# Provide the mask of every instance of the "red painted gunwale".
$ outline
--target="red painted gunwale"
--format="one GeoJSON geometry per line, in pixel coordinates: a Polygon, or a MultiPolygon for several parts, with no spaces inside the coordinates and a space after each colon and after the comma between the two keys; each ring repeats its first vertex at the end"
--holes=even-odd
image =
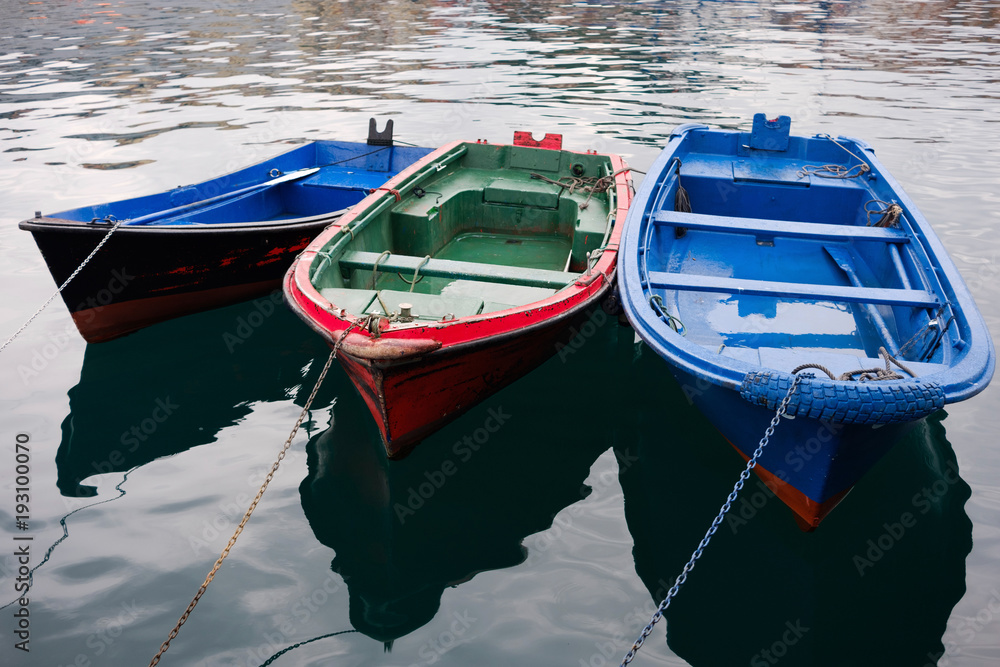
{"type": "MultiPolygon", "coordinates": [[[[482,350],[517,339],[522,346],[522,353],[531,359],[533,367],[555,352],[556,333],[551,325],[558,321],[560,331],[609,290],[613,283],[622,225],[632,198],[631,180],[622,157],[608,154],[613,173],[624,170],[615,177],[616,207],[615,223],[605,249],[596,262],[590,276],[582,275],[576,282],[545,299],[506,310],[427,324],[390,324],[377,340],[365,332],[350,331],[338,356],[376,419],[390,456],[404,451],[419,439],[531,369],[511,368],[512,378],[496,377],[487,382],[478,382],[480,394],[472,404],[466,402],[470,396],[459,389],[462,378],[475,382],[476,376],[501,371],[482,350]],[[421,398],[442,392],[447,393],[452,386],[452,410],[446,413],[440,396],[437,409],[420,410],[421,398]],[[451,371],[419,374],[402,368],[416,365],[430,371],[444,358],[451,358],[451,371]],[[394,381],[403,373],[411,377],[404,383],[394,381]]],[[[445,145],[407,168],[357,205],[332,226],[315,238],[292,264],[285,276],[284,291],[288,304],[332,346],[355,319],[349,314],[345,319],[335,314],[339,308],[324,298],[309,280],[317,253],[361,213],[387,197],[415,173],[465,143],[456,141],[445,145]]]]}

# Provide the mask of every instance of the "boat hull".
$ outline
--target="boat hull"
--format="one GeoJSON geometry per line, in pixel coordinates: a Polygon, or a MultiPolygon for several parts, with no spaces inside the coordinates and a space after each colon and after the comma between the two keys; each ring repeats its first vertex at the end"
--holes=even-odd
{"type": "MultiPolygon", "coordinates": [[[[815,529],[863,476],[916,422],[910,421],[879,425],[859,424],[817,420],[799,416],[780,420],[758,460],[754,473],[795,513],[800,526],[808,530],[815,529]]],[[[751,458],[775,414],[775,410],[748,402],[738,392],[703,381],[671,365],[670,370],[686,395],[715,426],[745,461],[751,458]]]]}
{"type": "MultiPolygon", "coordinates": [[[[328,220],[289,226],[259,226],[251,230],[235,228],[216,230],[169,228],[120,227],[61,294],[83,338],[90,343],[107,341],[162,321],[258,297],[280,289],[281,277],[298,252],[328,224],[328,220]]],[[[108,228],[75,221],[43,219],[22,223],[22,228],[31,231],[56,283],[62,285],[108,232],[108,228]]]]}
{"type": "MultiPolygon", "coordinates": [[[[483,163],[506,155],[511,147],[455,142],[441,148],[395,177],[310,243],[286,274],[283,293],[290,308],[336,349],[343,366],[371,411],[389,456],[401,457],[422,439],[500,389],[512,383],[558,352],[562,343],[580,334],[572,325],[583,322],[613,289],[620,228],[632,196],[627,167],[619,157],[565,152],[513,152],[512,162],[520,162],[518,187],[499,177],[476,175],[471,179],[484,179],[485,191],[478,192],[468,179],[447,180],[454,174],[467,174],[451,164],[472,151],[478,172],[498,173],[482,169],[483,163]],[[419,228],[441,244],[467,230],[445,227],[452,221],[477,220],[466,211],[454,216],[448,205],[460,200],[488,217],[510,209],[511,231],[527,237],[559,208],[559,196],[567,220],[600,220],[599,229],[576,234],[566,245],[568,266],[581,245],[580,263],[591,268],[535,270],[515,264],[438,260],[433,247],[417,252],[372,252],[387,246],[388,228],[374,225],[387,210],[401,215],[417,206],[424,190],[439,198],[405,237],[410,242],[419,228]],[[338,283],[318,289],[317,276],[339,263],[338,279],[359,266],[380,266],[380,275],[414,271],[465,283],[465,300],[484,291],[483,282],[539,287],[547,284],[541,293],[486,308],[484,301],[462,314],[460,301],[445,301],[440,315],[401,322],[392,306],[350,305],[353,294],[367,294],[363,303],[376,304],[383,293],[357,288],[361,284],[374,285],[373,273],[356,279],[351,272],[349,289],[338,283]],[[592,201],[584,194],[538,194],[538,180],[526,178],[531,163],[557,177],[554,166],[561,161],[595,173],[600,160],[611,183],[592,201]],[[349,259],[348,247],[356,241],[375,261],[369,265],[359,252],[349,259]],[[427,185],[438,177],[444,185],[427,185]]],[[[521,241],[512,233],[497,252],[507,258],[521,241]]],[[[476,233],[493,234],[498,217],[473,229],[476,233]]],[[[424,301],[423,312],[434,312],[434,301],[424,301]]],[[[430,295],[411,290],[414,300],[430,295]]]]}
{"type": "MultiPolygon", "coordinates": [[[[422,439],[458,417],[477,404],[525,375],[551,357],[577,333],[574,327],[585,321],[589,311],[579,308],[533,327],[524,328],[508,334],[434,351],[414,360],[394,361],[372,361],[341,353],[337,357],[375,418],[389,456],[395,458],[404,456],[422,439]]],[[[599,291],[587,304],[597,303],[608,290],[599,291]]],[[[502,423],[502,417],[496,417],[498,428],[502,423]]]]}
{"type": "Polygon", "coordinates": [[[104,342],[165,320],[259,297],[280,289],[282,276],[296,256],[310,241],[377,186],[428,153],[431,149],[372,145],[362,143],[317,141],[216,179],[151,195],[79,208],[21,221],[19,228],[31,232],[56,284],[62,286],[107,236],[116,221],[123,221],[100,249],[60,293],[83,338],[89,343],[104,342]]]}

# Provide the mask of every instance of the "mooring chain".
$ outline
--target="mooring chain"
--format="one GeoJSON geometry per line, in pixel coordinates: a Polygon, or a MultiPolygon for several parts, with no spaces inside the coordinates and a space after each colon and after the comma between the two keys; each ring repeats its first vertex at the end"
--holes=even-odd
{"type": "Polygon", "coordinates": [[[27,328],[30,324],[65,288],[79,273],[110,238],[113,233],[123,224],[124,220],[117,220],[114,225],[97,245],[83,261],[73,272],[43,304],[33,313],[23,325],[0,346],[0,353],[19,335],[27,328]]]}
{"type": "Polygon", "coordinates": [[[326,634],[308,639],[289,646],[281,650],[274,654],[258,667],[267,667],[283,655],[299,647],[324,639],[352,633],[358,633],[359,631],[355,629],[350,629],[326,634]]]}
{"type": "Polygon", "coordinates": [[[162,656],[168,649],[172,640],[176,638],[180,630],[207,589],[246,525],[287,453],[298,430],[305,418],[318,392],[335,357],[340,344],[347,331],[331,352],[310,394],[291,431],[263,483],[231,538],[186,609],[169,635],[149,664],[149,667],[153,667],[158,664],[162,656]]]}
{"type": "Polygon", "coordinates": [[[745,484],[780,420],[785,413],[800,379],[809,375],[794,375],[789,390],[779,405],[776,412],[752,456],[713,522],[663,600],[639,636],[621,662],[619,667],[626,667],[634,658],[674,598],[692,570],[729,511],[745,484]]]}
{"type": "Polygon", "coordinates": [[[376,313],[372,313],[364,317],[358,318],[351,322],[345,329],[335,343],[333,347],[333,358],[335,358],[343,344],[350,331],[356,327],[367,331],[376,339],[380,337],[381,331],[380,326],[383,318],[376,313]]]}

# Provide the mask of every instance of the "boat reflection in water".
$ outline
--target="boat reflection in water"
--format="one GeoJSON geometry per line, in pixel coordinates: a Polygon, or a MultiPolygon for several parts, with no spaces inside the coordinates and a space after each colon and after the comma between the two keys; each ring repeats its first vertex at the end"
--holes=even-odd
{"type": "MultiPolygon", "coordinates": [[[[787,664],[826,666],[868,664],[935,665],[943,650],[942,639],[951,610],[965,592],[965,559],[972,547],[972,525],[963,508],[971,491],[960,474],[939,413],[920,422],[857,485],[815,533],[799,532],[783,504],[753,475],[667,614],[668,646],[692,665],[769,665],[788,655],[787,664]]],[[[628,404],[637,423],[638,462],[619,472],[637,572],[658,605],[686,562],[738,477],[743,462],[708,422],[689,406],[680,388],[663,373],[654,354],[647,349],[634,366],[636,385],[646,391],[660,385],[675,413],[667,432],[662,419],[637,395],[628,404]]]]}
{"type": "MultiPolygon", "coordinates": [[[[281,305],[279,291],[273,299],[268,297],[159,324],[114,341],[86,346],[79,383],[69,390],[70,412],[62,423],[62,439],[56,455],[58,488],[65,497],[92,497],[97,489],[81,482],[96,474],[122,471],[214,441],[219,431],[236,423],[251,412],[255,403],[287,400],[295,386],[312,387],[322,365],[309,362],[326,357],[326,346],[281,305]],[[301,372],[309,365],[309,373],[304,379],[301,372]]],[[[334,386],[343,380],[330,376],[316,406],[338,391],[334,386]]],[[[309,391],[299,391],[296,399],[301,405],[309,391]]]]}
{"type": "Polygon", "coordinates": [[[343,577],[349,590],[350,619],[354,628],[375,639],[388,643],[424,625],[435,616],[444,590],[472,579],[477,573],[520,565],[528,556],[523,538],[550,527],[557,512],[589,495],[591,489],[584,484],[593,463],[608,446],[609,430],[602,419],[582,419],[573,401],[605,349],[596,339],[582,346],[571,363],[562,364],[557,355],[516,386],[504,389],[427,439],[405,459],[388,461],[377,429],[364,416],[366,407],[355,392],[342,392],[334,409],[334,425],[307,444],[309,474],[300,486],[302,506],[318,541],[336,551],[331,568],[343,577]],[[539,419],[540,400],[546,401],[545,419],[539,419]]]}

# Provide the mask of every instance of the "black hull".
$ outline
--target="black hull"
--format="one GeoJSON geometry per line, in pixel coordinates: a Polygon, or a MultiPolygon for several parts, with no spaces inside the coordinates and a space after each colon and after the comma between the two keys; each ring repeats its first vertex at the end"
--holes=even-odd
{"type": "MultiPolygon", "coordinates": [[[[61,294],[82,336],[90,343],[110,340],[161,321],[254,298],[280,289],[281,278],[299,252],[323,229],[338,219],[338,213],[295,220],[233,225],[121,226],[61,294]]],[[[57,285],[66,281],[110,230],[110,225],[41,217],[21,222],[18,227],[31,232],[57,285]]]]}

